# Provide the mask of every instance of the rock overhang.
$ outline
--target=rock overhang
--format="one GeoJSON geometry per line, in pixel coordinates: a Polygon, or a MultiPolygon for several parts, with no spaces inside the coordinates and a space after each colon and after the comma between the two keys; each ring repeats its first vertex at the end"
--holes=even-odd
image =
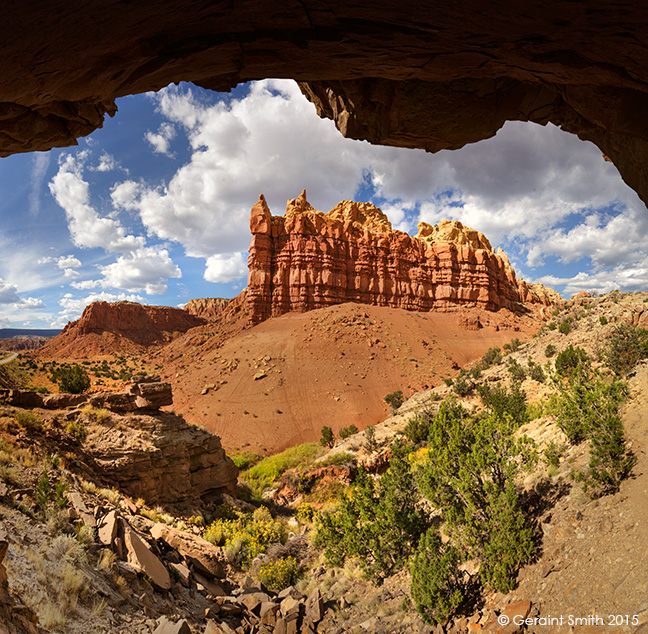
{"type": "Polygon", "coordinates": [[[54,0],[43,10],[25,3],[5,8],[1,26],[0,155],[71,145],[101,125],[104,116],[115,114],[115,98],[162,88],[172,82],[189,81],[213,90],[229,90],[238,83],[268,77],[295,78],[320,115],[332,118],[343,134],[375,143],[432,150],[456,148],[492,136],[508,119],[551,123],[594,143],[615,163],[625,181],[647,201],[648,126],[644,115],[648,97],[648,7],[639,3],[534,1],[521,5],[503,1],[485,4],[472,0],[451,4],[359,0],[355,2],[290,1],[278,4],[265,0],[243,3],[194,3],[186,0],[128,3],[92,0],[81,7],[54,0]]]}

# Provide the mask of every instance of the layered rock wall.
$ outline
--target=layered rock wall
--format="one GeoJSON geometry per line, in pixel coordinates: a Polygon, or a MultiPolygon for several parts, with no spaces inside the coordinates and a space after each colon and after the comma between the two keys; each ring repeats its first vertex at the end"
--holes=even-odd
{"type": "Polygon", "coordinates": [[[306,311],[345,302],[352,302],[395,307],[413,311],[451,310],[463,307],[476,307],[490,310],[507,309],[518,312],[523,305],[548,306],[559,300],[558,294],[548,289],[536,289],[517,279],[505,255],[495,253],[483,235],[456,222],[444,221],[434,228],[421,222],[417,238],[393,229],[383,212],[369,203],[342,202],[327,214],[314,210],[303,191],[299,198],[289,201],[285,217],[272,217],[263,195],[251,210],[250,223],[252,235],[248,261],[249,269],[247,301],[252,324],[293,310],[306,311]]]}

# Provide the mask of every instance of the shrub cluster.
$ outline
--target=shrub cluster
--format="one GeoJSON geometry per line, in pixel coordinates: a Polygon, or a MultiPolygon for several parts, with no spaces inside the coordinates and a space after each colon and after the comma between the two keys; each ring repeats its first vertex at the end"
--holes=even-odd
{"type": "Polygon", "coordinates": [[[361,467],[350,495],[343,498],[335,512],[322,512],[317,520],[317,545],[324,548],[325,556],[331,565],[341,566],[348,557],[358,558],[364,574],[378,582],[401,568],[407,560],[418,542],[418,538],[427,526],[425,514],[418,507],[419,496],[403,446],[396,442],[392,448],[393,456],[388,471],[375,483],[361,467]]]}
{"type": "Polygon", "coordinates": [[[558,383],[559,392],[557,417],[558,425],[572,443],[577,444],[587,439],[591,440],[590,450],[589,473],[581,478],[584,482],[585,490],[591,489],[594,496],[615,492],[619,489],[621,481],[629,475],[636,460],[626,447],[621,413],[621,407],[628,394],[625,384],[617,380],[610,382],[605,380],[587,364],[580,364],[569,376],[564,383],[558,383]]]}
{"type": "Polygon", "coordinates": [[[217,519],[204,530],[203,538],[218,546],[222,546],[229,562],[247,565],[271,544],[283,541],[283,528],[281,524],[274,520],[266,507],[260,507],[252,513],[244,513],[236,510],[232,511],[233,519],[217,519]]]}
{"type": "Polygon", "coordinates": [[[611,368],[614,372],[620,376],[625,376],[641,360],[648,357],[648,330],[625,324],[622,324],[615,327],[612,331],[609,338],[609,343],[603,355],[606,365],[611,368]]]}
{"type": "Polygon", "coordinates": [[[385,401],[394,411],[401,407],[404,401],[404,396],[402,390],[400,390],[387,394],[384,398],[385,401]]]}
{"type": "Polygon", "coordinates": [[[555,361],[555,367],[558,374],[562,376],[569,376],[580,366],[589,364],[590,359],[585,350],[579,347],[574,347],[571,343],[567,348],[559,353],[558,354],[555,361]]]}
{"type": "Polygon", "coordinates": [[[64,364],[52,371],[51,376],[52,381],[57,381],[60,391],[75,394],[80,394],[85,392],[89,389],[91,384],[89,376],[86,370],[80,364],[75,364],[71,366],[64,364]]]}

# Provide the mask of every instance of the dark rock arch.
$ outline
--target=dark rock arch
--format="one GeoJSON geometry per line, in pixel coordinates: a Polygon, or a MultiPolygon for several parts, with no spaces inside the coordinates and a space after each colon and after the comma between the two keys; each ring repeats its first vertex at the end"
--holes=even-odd
{"type": "Polygon", "coordinates": [[[240,82],[268,77],[294,77],[322,116],[332,117],[343,134],[377,143],[434,150],[454,148],[492,136],[506,120],[549,121],[597,145],[644,200],[648,200],[648,119],[645,114],[648,98],[648,5],[639,2],[531,0],[525,2],[465,0],[446,2],[387,0],[221,0],[89,0],[83,3],[58,0],[26,2],[11,0],[3,4],[0,26],[0,155],[70,145],[102,124],[104,114],[115,114],[114,100],[121,96],[149,91],[183,79],[214,90],[227,90],[240,82]]]}

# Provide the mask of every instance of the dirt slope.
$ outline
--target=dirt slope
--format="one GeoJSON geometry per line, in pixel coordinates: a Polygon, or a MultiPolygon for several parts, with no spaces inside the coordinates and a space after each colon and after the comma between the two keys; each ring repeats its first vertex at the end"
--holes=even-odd
{"type": "Polygon", "coordinates": [[[173,385],[175,410],[183,413],[190,422],[199,423],[220,436],[226,448],[277,451],[299,443],[317,440],[324,424],[336,430],[354,423],[360,430],[383,419],[389,411],[383,396],[400,389],[407,395],[437,384],[455,372],[456,368],[482,356],[490,346],[499,346],[515,337],[526,339],[540,324],[530,318],[514,317],[510,312],[417,313],[396,309],[349,303],[304,313],[290,313],[243,331],[224,341],[216,337],[210,340],[208,328],[192,331],[153,354],[152,361],[165,367],[164,376],[173,385]]]}

